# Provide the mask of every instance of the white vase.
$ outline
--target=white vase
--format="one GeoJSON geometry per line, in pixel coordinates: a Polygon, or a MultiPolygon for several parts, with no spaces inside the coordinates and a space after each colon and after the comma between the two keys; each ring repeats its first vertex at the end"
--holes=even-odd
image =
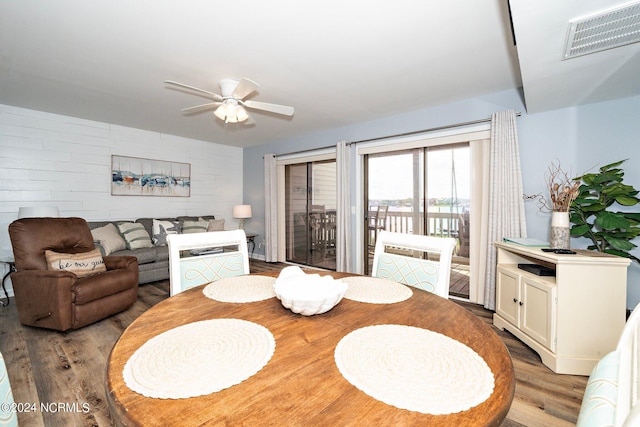
{"type": "Polygon", "coordinates": [[[551,227],[551,232],[550,247],[554,249],[570,249],[570,229],[569,212],[552,212],[551,227]]]}

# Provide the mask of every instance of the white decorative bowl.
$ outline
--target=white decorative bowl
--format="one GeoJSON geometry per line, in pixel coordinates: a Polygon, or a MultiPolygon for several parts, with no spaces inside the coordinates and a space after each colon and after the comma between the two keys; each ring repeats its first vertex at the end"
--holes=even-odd
{"type": "Polygon", "coordinates": [[[274,285],[274,290],[277,297],[281,302],[284,307],[289,309],[293,312],[307,316],[324,313],[330,310],[341,301],[348,287],[343,281],[334,279],[329,276],[321,276],[317,274],[306,274],[298,267],[286,267],[281,273],[274,285]]]}

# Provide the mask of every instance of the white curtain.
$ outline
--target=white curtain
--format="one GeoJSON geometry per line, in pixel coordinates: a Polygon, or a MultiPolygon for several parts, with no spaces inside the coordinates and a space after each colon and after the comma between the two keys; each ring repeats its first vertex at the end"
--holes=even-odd
{"type": "Polygon", "coordinates": [[[337,143],[336,151],[337,191],[336,228],[336,270],[339,272],[351,272],[351,213],[350,190],[350,149],[348,144],[344,141],[337,143]]]}
{"type": "Polygon", "coordinates": [[[524,209],[523,192],[516,123],[516,115],[514,109],[492,114],[491,124],[491,137],[489,183],[489,204],[486,251],[487,255],[486,264],[484,306],[491,310],[495,310],[496,250],[492,243],[501,240],[505,237],[526,237],[526,223],[524,209]]]}
{"type": "Polygon", "coordinates": [[[484,304],[486,268],[487,256],[488,236],[489,199],[488,195],[490,162],[490,138],[470,141],[472,177],[471,195],[470,236],[470,277],[469,298],[472,303],[484,304]]]}
{"type": "Polygon", "coordinates": [[[265,262],[278,262],[278,237],[277,222],[278,224],[277,212],[278,200],[277,189],[276,154],[266,154],[264,157],[264,183],[265,205],[265,262]]]}

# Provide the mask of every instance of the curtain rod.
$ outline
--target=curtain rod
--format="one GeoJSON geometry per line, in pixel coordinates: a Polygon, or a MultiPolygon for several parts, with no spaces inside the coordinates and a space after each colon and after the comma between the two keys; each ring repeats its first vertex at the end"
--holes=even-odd
{"type": "MultiPolygon", "coordinates": [[[[424,133],[453,128],[466,126],[483,123],[490,122],[492,118],[486,118],[477,120],[457,123],[414,131],[366,139],[348,142],[347,145],[349,145],[375,141],[392,138],[408,136],[424,133]]],[[[331,148],[335,148],[335,144],[326,146],[280,154],[275,155],[276,157],[280,156],[291,155],[331,148]]],[[[515,112],[516,117],[519,117],[523,114],[520,112],[515,112]]]]}
{"type": "MultiPolygon", "coordinates": [[[[488,118],[464,122],[436,127],[420,130],[397,134],[366,139],[351,142],[348,144],[355,144],[367,142],[371,142],[391,138],[400,137],[413,135],[417,134],[430,132],[434,131],[466,126],[483,123],[489,122],[493,119],[489,118],[488,118]]],[[[516,112],[515,114],[518,118],[522,113],[516,112]]]]}

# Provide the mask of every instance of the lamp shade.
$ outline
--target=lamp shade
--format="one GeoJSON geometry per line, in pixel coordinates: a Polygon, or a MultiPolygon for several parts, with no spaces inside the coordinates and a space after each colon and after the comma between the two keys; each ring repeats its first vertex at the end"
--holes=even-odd
{"type": "Polygon", "coordinates": [[[230,98],[223,101],[221,105],[214,111],[214,115],[227,123],[236,123],[241,122],[247,120],[249,116],[245,109],[240,105],[236,99],[230,98]]]}
{"type": "Polygon", "coordinates": [[[241,122],[246,120],[249,118],[248,114],[245,109],[241,106],[238,106],[237,110],[236,108],[237,120],[239,122],[241,122]]]}
{"type": "Polygon", "coordinates": [[[233,209],[233,217],[236,218],[240,219],[251,218],[252,216],[252,212],[251,205],[236,205],[233,209]]]}
{"type": "Polygon", "coordinates": [[[224,104],[222,104],[214,111],[214,115],[219,118],[219,119],[224,121],[226,118],[226,109],[224,104]]]}
{"type": "Polygon", "coordinates": [[[37,206],[33,207],[19,207],[18,218],[43,217],[59,217],[59,210],[57,207],[41,206],[37,206]]]}

